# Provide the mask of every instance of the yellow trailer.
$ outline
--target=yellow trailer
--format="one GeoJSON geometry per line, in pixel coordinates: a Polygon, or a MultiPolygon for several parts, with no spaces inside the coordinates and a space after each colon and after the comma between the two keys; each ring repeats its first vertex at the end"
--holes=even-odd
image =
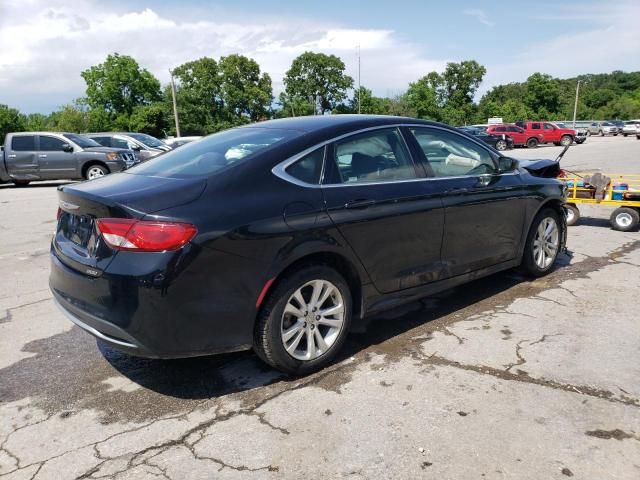
{"type": "Polygon", "coordinates": [[[613,229],[623,231],[632,231],[637,229],[640,222],[640,175],[632,174],[623,174],[601,173],[579,176],[581,175],[564,173],[559,179],[565,182],[567,189],[567,225],[575,225],[580,217],[579,204],[603,205],[619,207],[610,215],[610,222],[613,229]]]}

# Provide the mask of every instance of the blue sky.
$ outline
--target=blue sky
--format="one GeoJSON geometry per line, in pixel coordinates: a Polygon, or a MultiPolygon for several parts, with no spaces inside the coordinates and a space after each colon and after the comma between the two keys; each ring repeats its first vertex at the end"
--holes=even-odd
{"type": "Polygon", "coordinates": [[[355,77],[357,70],[356,45],[361,44],[362,83],[381,95],[392,95],[404,91],[408,84],[432,70],[442,70],[447,62],[473,58],[487,67],[487,74],[480,91],[500,83],[523,80],[536,70],[562,77],[585,73],[640,70],[640,29],[637,25],[639,0],[623,0],[616,2],[574,1],[494,2],[472,1],[384,1],[350,2],[345,0],[299,1],[192,1],[0,0],[0,101],[28,112],[48,112],[82,95],[85,87],[79,73],[114,51],[131,55],[164,82],[168,79],[168,69],[195,58],[240,53],[253,57],[272,77],[276,95],[282,88],[281,78],[294,57],[307,50],[338,54],[346,63],[348,73],[355,77]]]}

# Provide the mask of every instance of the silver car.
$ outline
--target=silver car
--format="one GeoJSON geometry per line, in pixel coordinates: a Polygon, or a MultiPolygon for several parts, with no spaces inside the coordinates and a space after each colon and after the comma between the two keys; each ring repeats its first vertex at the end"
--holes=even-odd
{"type": "Polygon", "coordinates": [[[588,128],[588,135],[598,135],[603,136],[610,135],[617,136],[619,132],[619,127],[611,122],[606,121],[602,122],[596,122],[592,123],[588,128]]]}
{"type": "Polygon", "coordinates": [[[622,132],[623,136],[626,137],[629,135],[636,135],[638,132],[640,128],[640,120],[632,120],[625,122],[622,132]]]}

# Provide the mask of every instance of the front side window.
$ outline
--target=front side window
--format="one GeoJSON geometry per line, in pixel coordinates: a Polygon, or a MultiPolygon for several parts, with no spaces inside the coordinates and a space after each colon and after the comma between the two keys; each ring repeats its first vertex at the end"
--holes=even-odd
{"type": "Polygon", "coordinates": [[[286,168],[286,172],[293,177],[305,183],[318,185],[320,182],[325,149],[322,147],[306,155],[294,163],[290,166],[286,168]]]}
{"type": "Polygon", "coordinates": [[[349,184],[379,182],[389,182],[417,178],[416,172],[412,161],[399,132],[396,128],[376,130],[354,135],[335,143],[332,158],[334,169],[333,175],[326,183],[349,184]]]}
{"type": "Polygon", "coordinates": [[[15,151],[35,151],[35,136],[31,135],[27,136],[14,136],[11,145],[11,149],[15,151]]]}
{"type": "Polygon", "coordinates": [[[545,123],[544,125],[544,129],[547,130],[552,130],[554,129],[553,125],[549,124],[550,123],[545,123]]]}
{"type": "Polygon", "coordinates": [[[40,136],[39,151],[63,151],[63,146],[66,142],[54,137],[44,136],[40,136]]]}
{"type": "Polygon", "coordinates": [[[416,128],[411,130],[426,157],[435,177],[444,177],[489,174],[497,173],[497,169],[493,160],[488,151],[471,141],[459,135],[441,130],[422,128],[416,128]]]}
{"type": "Polygon", "coordinates": [[[129,145],[127,141],[123,139],[116,137],[112,137],[111,140],[111,147],[118,148],[129,149],[129,145]]]}
{"type": "Polygon", "coordinates": [[[497,127],[496,126],[495,131],[498,132],[502,133],[507,131],[506,127],[497,127]]]}
{"type": "Polygon", "coordinates": [[[243,127],[228,130],[208,136],[197,142],[192,142],[127,170],[127,173],[164,177],[182,177],[207,176],[226,168],[248,161],[277,145],[302,135],[301,131],[259,127],[243,127]]]}

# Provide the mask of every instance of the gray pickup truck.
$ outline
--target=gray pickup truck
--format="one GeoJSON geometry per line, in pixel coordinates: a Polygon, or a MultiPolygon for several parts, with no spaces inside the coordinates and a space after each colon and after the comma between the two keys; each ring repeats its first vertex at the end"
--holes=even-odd
{"type": "Polygon", "coordinates": [[[80,134],[52,132],[21,132],[7,134],[0,155],[0,182],[12,182],[17,185],[26,185],[33,181],[43,180],[84,179],[94,179],[113,172],[119,172],[134,165],[137,160],[132,150],[120,148],[104,147],[91,139],[80,134]]]}

